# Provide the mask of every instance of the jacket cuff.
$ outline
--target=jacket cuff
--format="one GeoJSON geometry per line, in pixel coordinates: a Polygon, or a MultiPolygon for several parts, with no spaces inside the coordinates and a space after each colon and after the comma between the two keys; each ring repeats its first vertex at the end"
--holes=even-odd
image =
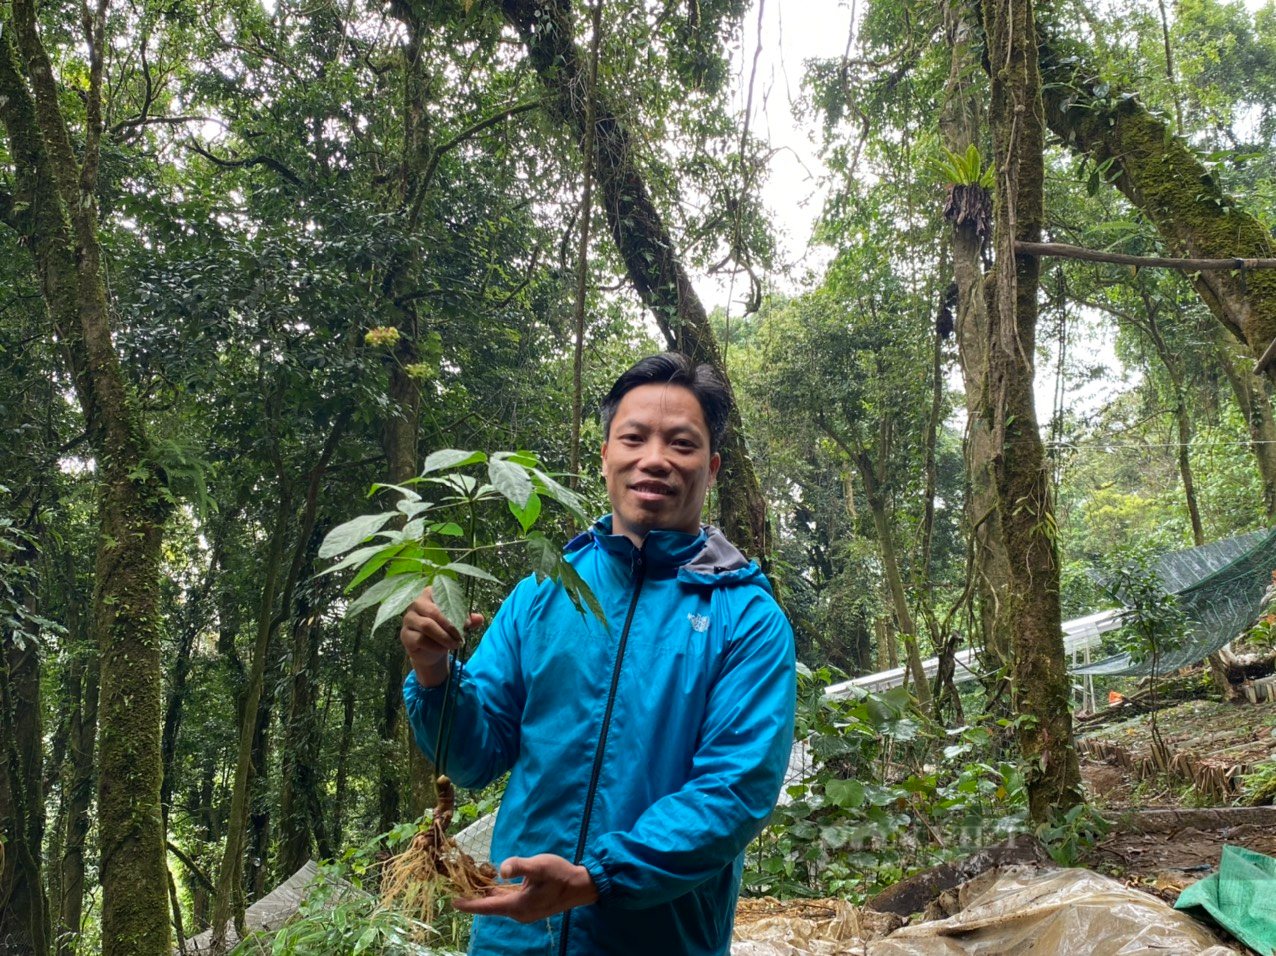
{"type": "Polygon", "coordinates": [[[581,865],[585,867],[591,878],[598,893],[598,899],[595,905],[605,906],[611,901],[613,893],[613,885],[600,860],[595,857],[589,856],[582,860],[581,865]]]}

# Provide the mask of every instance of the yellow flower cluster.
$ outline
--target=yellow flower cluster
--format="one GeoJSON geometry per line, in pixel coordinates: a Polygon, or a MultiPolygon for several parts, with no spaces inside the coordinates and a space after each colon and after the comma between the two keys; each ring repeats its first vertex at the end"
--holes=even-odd
{"type": "Polygon", "coordinates": [[[371,347],[392,347],[396,345],[401,337],[398,329],[392,326],[380,326],[370,329],[365,335],[365,344],[371,347]]]}

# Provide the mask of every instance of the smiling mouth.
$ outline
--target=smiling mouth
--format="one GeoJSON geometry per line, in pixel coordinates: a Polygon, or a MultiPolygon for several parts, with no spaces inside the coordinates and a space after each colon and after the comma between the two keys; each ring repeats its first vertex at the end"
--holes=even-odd
{"type": "Polygon", "coordinates": [[[651,499],[656,499],[672,497],[674,493],[673,489],[662,484],[646,483],[630,485],[630,490],[641,497],[651,499]]]}

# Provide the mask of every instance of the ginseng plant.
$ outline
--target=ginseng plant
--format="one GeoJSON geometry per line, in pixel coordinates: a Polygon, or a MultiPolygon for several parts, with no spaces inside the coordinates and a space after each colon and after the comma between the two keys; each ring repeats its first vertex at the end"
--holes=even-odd
{"type": "MultiPolygon", "coordinates": [[[[524,451],[492,453],[446,449],[429,455],[419,476],[401,485],[375,483],[370,493],[387,492],[399,495],[393,510],[359,516],[331,530],[320,545],[319,558],[342,558],[321,574],[355,571],[345,590],[348,594],[381,575],[347,605],[347,617],[376,607],[373,631],[387,621],[395,622],[426,586],[433,586],[433,598],[446,618],[463,633],[473,605],[475,586],[481,582],[498,586],[501,582],[478,563],[508,566],[508,551],[523,548],[531,571],[539,578],[549,577],[562,586],[579,611],[604,619],[598,600],[555,544],[534,527],[542,514],[543,498],[558,504],[580,524],[589,524],[585,500],[546,474],[536,456],[524,451]]],[[[382,878],[383,903],[393,902],[428,924],[439,896],[476,896],[498,884],[491,864],[476,864],[447,834],[455,804],[454,787],[445,772],[456,688],[463,663],[463,649],[453,659],[445,686],[436,750],[438,804],[406,849],[388,863],[382,878]]]]}

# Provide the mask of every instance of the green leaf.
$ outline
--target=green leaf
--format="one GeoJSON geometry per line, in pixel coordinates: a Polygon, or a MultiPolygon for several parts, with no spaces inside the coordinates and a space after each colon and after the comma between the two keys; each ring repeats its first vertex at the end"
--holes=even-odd
{"type": "Polygon", "coordinates": [[[470,611],[465,597],[464,590],[456,579],[441,573],[433,582],[433,599],[449,622],[462,631],[468,621],[470,611]]]}
{"type": "Polygon", "coordinates": [[[413,602],[425,587],[431,583],[431,576],[423,574],[412,574],[388,578],[383,582],[392,584],[381,601],[372,628],[374,632],[386,621],[401,615],[413,602]]]}
{"type": "Polygon", "coordinates": [[[560,559],[560,550],[545,538],[543,534],[538,532],[530,535],[526,540],[533,570],[539,579],[556,577],[558,567],[560,559]]]}
{"type": "Polygon", "coordinates": [[[486,571],[476,566],[462,562],[453,562],[439,569],[441,571],[450,571],[476,578],[491,583],[500,584],[501,582],[495,577],[486,571]]]}
{"type": "Polygon", "coordinates": [[[381,551],[387,546],[374,544],[367,547],[358,549],[349,553],[337,563],[317,573],[316,578],[331,574],[361,563],[381,551]]]}
{"type": "Polygon", "coordinates": [[[351,592],[387,563],[406,549],[409,545],[403,541],[382,548],[380,552],[368,560],[345,589],[346,593],[351,592]]]}
{"type": "Polygon", "coordinates": [[[519,522],[524,534],[528,533],[539,516],[542,509],[542,503],[539,495],[533,494],[528,500],[525,507],[521,507],[512,500],[507,501],[509,509],[514,516],[519,522]]]}
{"type": "Polygon", "coordinates": [[[482,451],[465,451],[454,449],[443,449],[433,453],[426,458],[421,471],[421,476],[444,469],[462,467],[466,465],[487,461],[487,457],[482,451]]]}
{"type": "Polygon", "coordinates": [[[493,460],[488,463],[489,479],[493,487],[511,502],[525,508],[534,494],[533,484],[525,467],[506,460],[493,460]]]}
{"type": "Polygon", "coordinates": [[[451,522],[433,524],[429,528],[429,533],[442,536],[457,537],[463,537],[465,533],[459,524],[451,522]]]}
{"type": "Polygon", "coordinates": [[[378,491],[385,489],[390,489],[399,492],[403,497],[399,504],[400,506],[406,502],[417,502],[421,500],[421,496],[415,491],[405,486],[391,483],[374,483],[371,487],[370,494],[374,494],[378,491]]]}
{"type": "Polygon", "coordinates": [[[859,780],[846,780],[832,779],[825,782],[825,794],[828,800],[840,807],[847,809],[857,809],[863,805],[865,797],[864,785],[859,780]]]}
{"type": "Polygon", "coordinates": [[[353,616],[370,607],[378,605],[392,595],[397,589],[405,587],[405,582],[417,581],[417,590],[430,582],[426,579],[423,584],[419,582],[425,577],[405,576],[389,577],[375,583],[365,591],[348,606],[345,613],[347,617],[353,616]]]}
{"type": "Polygon", "coordinates": [[[361,543],[383,527],[389,520],[397,516],[397,511],[377,514],[359,516],[335,528],[326,536],[319,549],[319,558],[329,558],[344,553],[356,545],[361,543]]]}
{"type": "Polygon", "coordinates": [[[584,500],[574,492],[557,482],[544,472],[538,469],[533,469],[534,480],[541,492],[567,509],[582,525],[590,525],[590,519],[584,510],[584,500]]]}
{"type": "Polygon", "coordinates": [[[558,565],[558,579],[576,607],[583,615],[586,607],[606,628],[608,624],[601,604],[588,585],[571,564],[560,554],[558,565]]]}
{"type": "Polygon", "coordinates": [[[409,518],[413,518],[429,510],[433,507],[433,503],[421,500],[410,501],[405,499],[400,501],[395,507],[409,518]]]}
{"type": "Polygon", "coordinates": [[[540,461],[534,454],[528,451],[521,450],[512,452],[497,452],[492,454],[491,458],[501,460],[507,460],[523,466],[528,469],[536,468],[540,466],[540,461]]]}

